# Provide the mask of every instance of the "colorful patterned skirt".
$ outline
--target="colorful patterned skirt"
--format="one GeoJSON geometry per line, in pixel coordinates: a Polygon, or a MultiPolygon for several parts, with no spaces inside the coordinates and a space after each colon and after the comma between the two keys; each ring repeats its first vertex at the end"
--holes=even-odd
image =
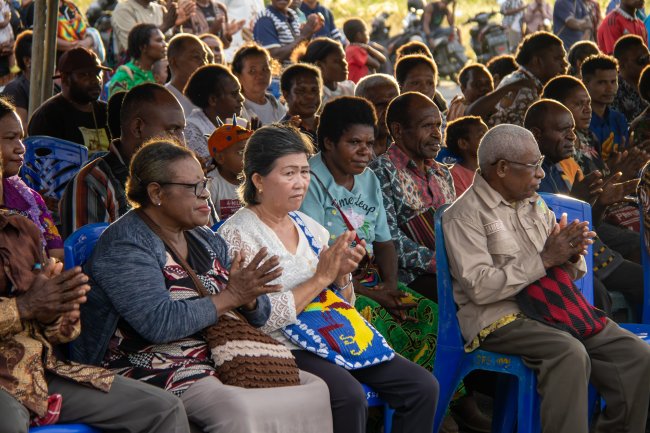
{"type": "Polygon", "coordinates": [[[432,372],[437,339],[438,317],[438,305],[433,301],[425,298],[401,283],[398,283],[398,289],[404,292],[407,296],[402,300],[407,303],[416,303],[417,306],[407,311],[408,316],[413,317],[417,322],[400,322],[377,302],[366,296],[358,295],[356,300],[355,307],[367,321],[371,323],[384,337],[397,353],[398,353],[432,372]]]}

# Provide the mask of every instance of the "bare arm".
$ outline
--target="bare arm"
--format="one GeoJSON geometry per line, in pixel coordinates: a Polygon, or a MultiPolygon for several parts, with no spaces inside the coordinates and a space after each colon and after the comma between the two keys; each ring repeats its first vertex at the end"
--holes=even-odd
{"type": "Polygon", "coordinates": [[[386,57],[380,52],[371,46],[367,44],[365,47],[368,54],[368,58],[366,62],[367,66],[377,69],[381,64],[386,62],[386,57]]]}
{"type": "Polygon", "coordinates": [[[473,115],[482,117],[485,120],[496,111],[496,105],[506,96],[511,92],[516,91],[523,87],[533,85],[535,85],[528,80],[521,80],[503,86],[478,99],[469,106],[465,111],[465,115],[473,115]]]}

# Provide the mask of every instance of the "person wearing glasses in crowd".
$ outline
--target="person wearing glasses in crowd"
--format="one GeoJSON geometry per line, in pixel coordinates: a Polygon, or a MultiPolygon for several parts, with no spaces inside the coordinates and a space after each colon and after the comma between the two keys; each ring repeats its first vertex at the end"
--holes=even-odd
{"type": "MultiPolygon", "coordinates": [[[[568,221],[565,214],[556,224],[556,217],[536,193],[545,175],[541,167],[543,159],[533,134],[522,127],[507,124],[494,127],[481,140],[478,150],[479,171],[469,189],[445,211],[442,220],[459,323],[467,351],[480,349],[521,356],[524,363],[535,372],[541,398],[540,415],[544,433],[586,433],[590,431],[588,413],[588,387],[591,382],[608,403],[608,409],[600,414],[593,430],[599,432],[620,431],[639,432],[644,430],[648,408],[650,373],[650,346],[589,306],[575,308],[574,322],[563,327],[559,320],[553,324],[539,313],[542,309],[526,308],[526,298],[532,304],[536,286],[552,291],[561,277],[568,289],[549,294],[560,310],[568,304],[567,297],[578,298],[577,289],[568,282],[583,276],[587,268],[583,257],[595,234],[586,222],[568,221]],[[596,318],[582,329],[580,321],[583,317],[596,318]]],[[[572,122],[569,111],[563,121],[572,122]]],[[[547,100],[535,103],[549,105],[547,100]]],[[[543,305],[552,309],[542,298],[543,305]]]]}
{"type": "MultiPolygon", "coordinates": [[[[222,320],[225,314],[234,310],[253,326],[260,327],[266,323],[270,309],[267,293],[278,291],[279,287],[268,283],[282,274],[277,259],[263,250],[229,260],[226,242],[207,227],[211,212],[208,200],[210,179],[205,177],[202,166],[193,151],[171,140],[154,139],[143,146],[132,158],[125,192],[134,208],[108,228],[102,235],[86,267],[93,293],[80,314],[85,333],[73,348],[74,357],[91,364],[102,365],[116,373],[162,388],[181,398],[190,420],[207,433],[239,433],[257,431],[276,433],[312,433],[331,430],[331,417],[326,384],[312,375],[300,371],[300,385],[256,389],[225,385],[219,379],[204,330],[222,320]],[[197,287],[193,273],[205,287],[197,287]],[[291,407],[300,407],[301,411],[287,411],[291,407]],[[252,260],[242,267],[244,258],[252,260]]],[[[242,356],[247,347],[227,353],[242,356]]]]}
{"type": "Polygon", "coordinates": [[[636,35],[625,35],[618,40],[615,45],[613,54],[619,64],[618,90],[615,98],[612,107],[622,113],[629,124],[649,105],[641,96],[638,85],[640,76],[643,69],[646,65],[650,63],[650,54],[646,45],[645,41],[636,35]]]}

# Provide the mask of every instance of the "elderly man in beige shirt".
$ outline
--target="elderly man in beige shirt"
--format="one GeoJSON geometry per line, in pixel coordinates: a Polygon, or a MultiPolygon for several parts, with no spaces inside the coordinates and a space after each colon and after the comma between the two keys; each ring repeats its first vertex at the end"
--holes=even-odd
{"type": "Polygon", "coordinates": [[[588,433],[588,382],[594,383],[608,405],[596,424],[596,432],[644,432],[650,393],[650,346],[608,319],[600,332],[580,340],[567,332],[527,317],[519,309],[515,296],[525,288],[545,276],[547,269],[560,266],[574,278],[582,276],[586,270],[583,256],[594,235],[584,222],[567,223],[565,217],[556,223],[555,216],[536,193],[544,173],[541,168],[542,158],[533,135],[523,128],[505,123],[490,130],[481,141],[478,152],[480,172],[469,189],[443,215],[443,225],[454,289],[454,298],[459,308],[457,315],[468,351],[480,347],[487,350],[521,356],[525,364],[536,372],[541,400],[541,419],[544,433],[588,433]]]}

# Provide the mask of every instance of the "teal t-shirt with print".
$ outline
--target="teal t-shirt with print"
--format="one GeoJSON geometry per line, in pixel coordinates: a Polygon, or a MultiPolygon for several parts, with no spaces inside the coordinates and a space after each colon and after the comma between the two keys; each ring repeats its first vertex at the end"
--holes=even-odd
{"type": "MultiPolygon", "coordinates": [[[[345,214],[360,238],[366,240],[368,252],[373,253],[372,242],[385,242],[392,240],[388,226],[379,181],[373,172],[367,168],[359,175],[355,176],[352,191],[337,184],[323,161],[320,152],[309,160],[310,167],[336,201],[345,214]]],[[[328,194],[312,175],[309,188],[300,210],[314,219],[325,227],[330,233],[330,245],[340,235],[347,230],[347,226],[336,208],[332,203],[328,194]]]]}

